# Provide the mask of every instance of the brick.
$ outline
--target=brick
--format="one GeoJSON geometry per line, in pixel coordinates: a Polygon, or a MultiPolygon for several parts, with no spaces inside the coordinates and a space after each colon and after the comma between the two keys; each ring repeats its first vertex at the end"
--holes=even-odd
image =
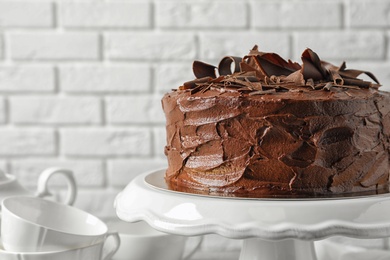
{"type": "Polygon", "coordinates": [[[101,122],[101,117],[100,113],[101,109],[99,98],[93,97],[40,97],[25,96],[21,97],[10,97],[10,114],[11,122],[17,123],[30,124],[96,124],[101,122]]]}
{"type": "Polygon", "coordinates": [[[88,93],[142,93],[149,92],[151,88],[151,70],[148,65],[141,64],[133,65],[118,65],[110,64],[109,66],[101,65],[74,65],[68,66],[64,65],[59,68],[60,86],[61,90],[67,92],[88,93]]]}
{"type": "Polygon", "coordinates": [[[390,27],[390,2],[381,0],[354,0],[349,2],[350,6],[349,19],[351,27],[359,27],[363,28],[374,27],[390,27]]]}
{"type": "Polygon", "coordinates": [[[153,138],[154,142],[153,151],[154,152],[153,155],[157,156],[157,157],[166,159],[166,157],[164,153],[164,150],[167,143],[166,138],[166,131],[165,127],[154,127],[153,130],[153,138]]]}
{"type": "Polygon", "coordinates": [[[201,2],[158,1],[156,3],[156,26],[163,28],[208,28],[206,29],[215,28],[245,28],[247,25],[247,9],[245,3],[221,1],[201,2]]]}
{"type": "Polygon", "coordinates": [[[98,27],[107,28],[146,28],[151,26],[151,5],[146,2],[77,2],[65,2],[59,4],[59,24],[65,27],[94,28],[98,27]]]}
{"type": "Polygon", "coordinates": [[[65,129],[61,130],[61,148],[63,154],[71,156],[117,156],[136,155],[140,156],[149,155],[151,152],[151,135],[149,129],[139,127],[135,129],[130,128],[122,129],[98,129],[100,128],[92,129],[65,129]]]}
{"type": "Polygon", "coordinates": [[[135,32],[131,33],[121,32],[113,32],[105,34],[105,47],[106,55],[109,59],[118,60],[123,60],[130,59],[143,61],[144,60],[194,60],[196,53],[196,45],[195,36],[190,33],[171,33],[149,32],[135,32]]]}
{"type": "Polygon", "coordinates": [[[165,117],[162,110],[161,99],[160,95],[156,97],[152,96],[130,96],[126,97],[120,96],[122,97],[107,97],[105,101],[106,101],[106,114],[107,122],[112,124],[123,123],[161,123],[165,122],[165,117]]]}
{"type": "Polygon", "coordinates": [[[289,2],[287,1],[270,3],[257,1],[252,3],[251,13],[252,23],[254,27],[259,28],[340,28],[343,22],[342,15],[342,7],[341,3],[333,2],[326,2],[322,3],[317,1],[310,3],[306,1],[294,2],[289,2]]]}
{"type": "Polygon", "coordinates": [[[55,81],[54,70],[51,66],[41,65],[2,65],[0,68],[0,92],[24,93],[33,92],[53,92],[55,89],[55,81]]]}
{"type": "Polygon", "coordinates": [[[157,159],[153,158],[144,159],[138,158],[140,159],[125,159],[127,160],[119,159],[108,160],[108,178],[111,186],[123,188],[136,177],[141,174],[152,171],[158,169],[167,168],[167,161],[161,158],[157,159]]]}
{"type": "Polygon", "coordinates": [[[384,59],[385,55],[385,37],[381,32],[375,31],[360,31],[359,33],[348,31],[336,31],[334,32],[301,32],[296,34],[296,50],[295,52],[298,58],[305,48],[309,47],[318,54],[321,59],[332,59],[340,61],[345,60],[350,60],[367,59],[371,60],[376,59],[384,59]]]}
{"type": "Polygon", "coordinates": [[[99,58],[99,38],[97,33],[87,32],[14,32],[8,34],[9,38],[10,58],[17,60],[95,60],[99,58]]]}
{"type": "Polygon", "coordinates": [[[155,68],[155,75],[156,79],[154,82],[155,86],[154,88],[158,90],[159,93],[164,93],[168,92],[172,89],[176,89],[180,86],[185,82],[189,81],[195,78],[195,77],[192,71],[192,65],[189,63],[184,63],[180,64],[161,64],[155,68]]]}
{"type": "Polygon", "coordinates": [[[6,128],[2,128],[0,131],[0,156],[20,156],[43,155],[54,155],[57,149],[56,140],[54,133],[54,131],[45,129],[28,129],[6,128]]]}
{"type": "Polygon", "coordinates": [[[53,8],[50,2],[36,2],[14,1],[2,1],[0,4],[0,27],[25,27],[29,28],[36,27],[49,27],[53,26],[53,8]]]}
{"type": "Polygon", "coordinates": [[[220,33],[204,33],[200,34],[200,58],[203,60],[216,60],[217,62],[225,56],[238,56],[242,57],[248,54],[254,45],[258,45],[260,50],[266,52],[276,52],[284,58],[289,58],[290,54],[289,50],[290,42],[288,33],[260,32],[256,33],[238,32],[233,36],[231,32],[222,32],[220,33]]]}
{"type": "MultiPolygon", "coordinates": [[[[91,187],[101,187],[105,184],[104,165],[100,160],[74,160],[58,159],[47,158],[43,159],[27,159],[13,160],[11,163],[11,173],[15,175],[23,186],[36,188],[39,176],[45,169],[53,167],[68,169],[73,172],[76,183],[78,188],[91,187]]],[[[55,174],[50,180],[49,187],[59,188],[63,188],[67,186],[65,179],[60,175],[55,174]]]]}

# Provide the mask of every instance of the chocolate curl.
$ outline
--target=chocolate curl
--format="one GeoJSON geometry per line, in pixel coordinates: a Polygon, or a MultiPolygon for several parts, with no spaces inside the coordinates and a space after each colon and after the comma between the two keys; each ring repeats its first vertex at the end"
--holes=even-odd
{"type": "Polygon", "coordinates": [[[331,80],[333,80],[334,85],[340,86],[344,85],[344,79],[340,76],[338,72],[333,70],[331,70],[329,71],[331,80]]]}
{"type": "Polygon", "coordinates": [[[249,81],[244,80],[246,79],[239,79],[235,77],[230,77],[232,78],[228,78],[223,81],[226,82],[235,83],[235,84],[247,87],[249,89],[254,89],[253,84],[249,81]]]}
{"type": "Polygon", "coordinates": [[[286,61],[276,53],[269,53],[259,52],[256,44],[248,55],[244,56],[243,60],[247,62],[250,66],[259,71],[265,76],[271,77],[272,75],[279,76],[283,75],[286,76],[302,68],[298,63],[295,63],[290,60],[286,61]]]}
{"type": "Polygon", "coordinates": [[[180,86],[180,90],[191,89],[195,88],[198,85],[204,83],[210,82],[213,79],[210,77],[202,77],[204,78],[199,78],[191,81],[185,82],[181,88],[180,86]]]}
{"type": "Polygon", "coordinates": [[[303,62],[302,69],[302,73],[304,77],[306,80],[310,78],[311,78],[315,81],[323,80],[327,78],[327,74],[321,63],[321,61],[317,54],[310,49],[308,47],[302,54],[301,58],[303,62]]]}
{"type": "Polygon", "coordinates": [[[341,70],[340,69],[339,74],[345,78],[355,78],[361,75],[362,74],[366,74],[368,76],[378,84],[380,84],[378,80],[371,72],[367,71],[358,70],[348,69],[349,70],[344,69],[346,70],[341,70]]]}
{"type": "Polygon", "coordinates": [[[300,70],[295,71],[297,72],[292,73],[283,79],[288,82],[293,82],[298,85],[305,85],[305,81],[303,75],[300,70]]]}
{"type": "Polygon", "coordinates": [[[340,71],[344,71],[346,68],[346,63],[344,60],[343,62],[340,66],[338,70],[340,71]]]}
{"type": "Polygon", "coordinates": [[[247,63],[245,62],[241,62],[240,65],[240,71],[244,73],[254,73],[254,76],[260,79],[264,79],[265,75],[260,71],[255,69],[255,68],[251,66],[247,63]]]}
{"type": "MultiPolygon", "coordinates": [[[[263,55],[259,55],[263,58],[267,60],[271,63],[275,65],[291,72],[291,73],[301,69],[301,66],[297,63],[293,62],[290,60],[287,61],[285,60],[277,54],[275,53],[264,53],[263,55]]],[[[274,74],[275,75],[277,76],[278,75],[274,74]]]]}
{"type": "Polygon", "coordinates": [[[265,53],[263,52],[258,51],[258,45],[254,45],[254,47],[252,48],[247,56],[253,56],[262,55],[265,53]]]}
{"type": "Polygon", "coordinates": [[[321,67],[325,69],[323,70],[329,71],[333,70],[334,71],[339,71],[345,69],[345,62],[342,63],[340,67],[338,67],[330,63],[325,61],[321,61],[321,67]]]}
{"type": "Polygon", "coordinates": [[[233,73],[240,72],[240,64],[242,60],[242,58],[240,57],[230,56],[226,56],[228,57],[224,57],[220,62],[218,66],[218,69],[219,75],[232,75],[233,73]],[[231,66],[233,63],[234,65],[234,70],[232,73],[231,66]]]}
{"type": "Polygon", "coordinates": [[[336,70],[340,76],[341,76],[344,78],[352,78],[350,79],[356,78],[362,74],[365,74],[373,80],[378,84],[380,84],[378,80],[371,72],[367,71],[350,69],[346,69],[346,65],[345,61],[339,66],[341,67],[337,67],[331,64],[326,62],[322,62],[327,69],[330,70],[336,70]]]}
{"type": "MultiPolygon", "coordinates": [[[[308,86],[310,86],[312,89],[316,89],[316,87],[314,83],[313,78],[312,80],[311,78],[307,80],[305,85],[308,86]]],[[[302,76],[303,78],[303,75],[302,76]]]]}
{"type": "Polygon", "coordinates": [[[333,86],[333,83],[331,82],[327,82],[323,88],[324,89],[329,91],[333,86]]]}
{"type": "Polygon", "coordinates": [[[353,79],[345,78],[344,81],[345,84],[348,85],[357,86],[361,88],[370,88],[372,85],[372,83],[367,81],[364,81],[360,79],[353,79]]]}
{"type": "Polygon", "coordinates": [[[207,77],[216,78],[216,72],[215,74],[216,67],[212,65],[199,61],[194,61],[193,64],[193,72],[196,78],[198,78],[198,79],[207,77]]]}
{"type": "Polygon", "coordinates": [[[302,54],[302,66],[289,60],[287,61],[280,57],[278,54],[272,53],[259,52],[256,44],[248,55],[243,58],[232,56],[228,56],[223,58],[217,67],[198,61],[194,62],[193,67],[194,73],[197,79],[186,83],[178,89],[185,90],[190,89],[191,93],[202,92],[206,91],[212,87],[221,89],[221,91],[226,89],[243,92],[257,91],[256,94],[266,94],[274,91],[278,92],[283,91],[298,91],[302,92],[322,89],[326,90],[330,90],[335,87],[355,89],[364,88],[379,88],[379,82],[371,72],[359,70],[347,70],[345,62],[339,67],[325,61],[321,61],[318,55],[310,49],[306,49],[302,54]],[[360,74],[365,74],[378,84],[362,80],[357,78],[360,74]]]}
{"type": "Polygon", "coordinates": [[[269,77],[273,75],[277,76],[281,76],[282,75],[287,76],[296,71],[295,67],[296,66],[290,65],[294,63],[289,63],[282,59],[279,55],[272,53],[268,53],[262,56],[257,56],[255,57],[257,61],[262,69],[263,72],[269,77]]]}

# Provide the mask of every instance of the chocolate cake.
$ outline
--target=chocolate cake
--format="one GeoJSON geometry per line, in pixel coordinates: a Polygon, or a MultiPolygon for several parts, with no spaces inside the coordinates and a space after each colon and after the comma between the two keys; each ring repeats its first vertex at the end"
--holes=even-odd
{"type": "Polygon", "coordinates": [[[229,196],[270,197],[298,197],[345,196],[359,194],[374,194],[388,192],[389,176],[390,94],[379,90],[379,82],[371,72],[347,69],[344,61],[339,67],[321,60],[316,53],[307,48],[302,54],[302,64],[284,60],[278,54],[259,52],[256,45],[246,57],[224,57],[217,67],[198,61],[194,61],[193,68],[196,79],[185,83],[163,97],[162,102],[166,118],[167,143],[165,150],[168,162],[165,178],[170,189],[188,192],[229,196]],[[356,78],[365,73],[368,80],[356,78]]]}

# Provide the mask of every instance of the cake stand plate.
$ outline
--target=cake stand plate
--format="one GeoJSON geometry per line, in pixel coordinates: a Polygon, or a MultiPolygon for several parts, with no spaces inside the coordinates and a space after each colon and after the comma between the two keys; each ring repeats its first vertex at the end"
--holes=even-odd
{"type": "Polygon", "coordinates": [[[239,260],[315,260],[314,241],[331,236],[338,235],[360,238],[384,238],[390,236],[390,194],[357,197],[320,199],[272,199],[246,198],[211,196],[184,193],[168,190],[164,180],[164,169],[137,176],[124,190],[117,195],[115,202],[116,213],[120,219],[130,222],[145,221],[155,229],[168,233],[187,236],[193,236],[209,234],[218,234],[225,237],[235,239],[245,239],[239,260]]]}

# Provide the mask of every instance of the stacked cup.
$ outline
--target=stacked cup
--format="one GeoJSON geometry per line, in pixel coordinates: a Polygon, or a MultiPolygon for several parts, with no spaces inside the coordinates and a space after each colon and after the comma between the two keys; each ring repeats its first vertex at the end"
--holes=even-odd
{"type": "Polygon", "coordinates": [[[65,260],[102,259],[107,260],[111,258],[119,248],[120,242],[119,235],[115,232],[109,232],[106,224],[96,217],[79,209],[63,204],[34,197],[20,196],[6,198],[2,201],[1,224],[1,236],[3,248],[0,248],[0,259],[5,260],[15,260],[19,259],[30,260],[65,260]],[[112,248],[103,258],[103,247],[106,241],[110,236],[114,241],[112,248]]]}
{"type": "Polygon", "coordinates": [[[70,206],[75,200],[77,192],[76,184],[72,172],[61,168],[48,168],[39,175],[37,194],[32,194],[21,186],[14,176],[0,172],[0,199],[1,203],[0,260],[61,260],[70,259],[74,260],[91,259],[98,260],[102,259],[107,260],[118,250],[120,242],[118,234],[114,232],[108,232],[107,225],[91,214],[70,206]],[[56,174],[64,176],[68,184],[68,194],[64,204],[46,200],[40,198],[51,195],[48,188],[49,179],[56,174]],[[110,236],[113,242],[105,243],[110,236]]]}

